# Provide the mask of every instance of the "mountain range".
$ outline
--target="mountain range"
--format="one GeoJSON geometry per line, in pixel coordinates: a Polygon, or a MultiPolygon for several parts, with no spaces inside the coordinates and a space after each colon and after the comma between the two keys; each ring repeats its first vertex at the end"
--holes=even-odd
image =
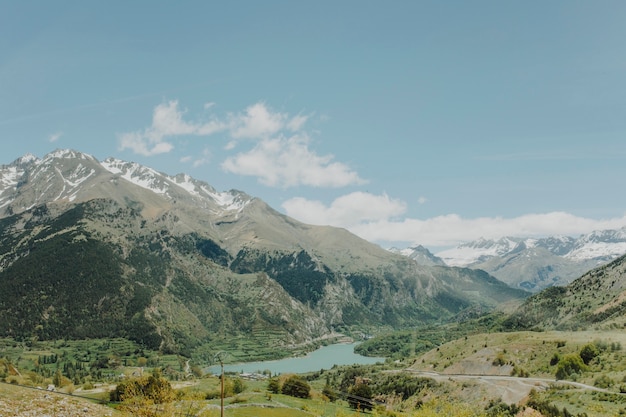
{"type": "Polygon", "coordinates": [[[461,244],[454,248],[438,252],[434,255],[422,246],[401,250],[391,249],[396,253],[400,253],[424,265],[443,265],[464,267],[483,270],[511,286],[534,292],[538,292],[548,287],[566,285],[590,270],[626,254],[626,227],[620,229],[596,231],[576,237],[562,236],[555,236],[543,238],[524,238],[506,237],[496,240],[481,239],[461,244]]]}
{"type": "Polygon", "coordinates": [[[167,352],[190,353],[194,348],[248,338],[258,346],[287,346],[310,342],[338,331],[347,332],[375,327],[397,328],[445,321],[477,311],[488,311],[508,302],[519,302],[530,294],[510,287],[483,271],[456,267],[419,265],[415,260],[387,251],[340,228],[305,225],[272,209],[260,199],[236,190],[218,192],[210,185],[184,174],[171,176],[136,163],[110,158],[100,161],[90,155],[71,150],[56,150],[40,159],[28,154],[0,168],[0,336],[46,339],[112,337],[124,337],[167,352]]]}

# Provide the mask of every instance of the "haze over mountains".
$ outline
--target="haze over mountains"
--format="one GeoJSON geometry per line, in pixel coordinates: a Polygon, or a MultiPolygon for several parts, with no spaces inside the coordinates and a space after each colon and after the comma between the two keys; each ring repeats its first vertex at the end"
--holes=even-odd
{"type": "Polygon", "coordinates": [[[183,174],[170,176],[138,164],[110,158],[101,162],[89,155],[69,150],[58,150],[39,159],[29,154],[0,169],[0,335],[22,338],[36,336],[41,339],[100,337],[127,337],[166,351],[186,352],[201,345],[246,336],[262,345],[303,343],[327,335],[336,330],[366,329],[370,326],[402,327],[448,320],[475,310],[488,312],[501,304],[522,299],[529,294],[511,288],[482,271],[440,266],[423,266],[403,256],[394,254],[338,228],[307,225],[279,213],[259,199],[238,191],[219,192],[209,185],[183,174]]]}
{"type": "Polygon", "coordinates": [[[615,230],[596,231],[578,237],[558,236],[543,238],[524,238],[506,237],[496,240],[481,239],[433,254],[421,246],[400,251],[394,250],[407,256],[424,265],[443,265],[465,267],[484,270],[509,285],[536,292],[554,285],[561,286],[565,285],[592,269],[613,260],[626,253],[626,227],[615,230]]]}

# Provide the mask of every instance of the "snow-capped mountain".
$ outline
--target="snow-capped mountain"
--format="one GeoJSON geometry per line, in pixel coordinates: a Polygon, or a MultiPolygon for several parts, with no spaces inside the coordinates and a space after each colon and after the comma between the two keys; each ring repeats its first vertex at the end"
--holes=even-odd
{"type": "Polygon", "coordinates": [[[137,193],[134,187],[125,187],[125,185],[135,185],[164,197],[174,203],[182,198],[204,209],[211,209],[215,212],[231,212],[240,210],[253,199],[239,191],[218,192],[208,184],[194,179],[184,174],[169,176],[133,162],[127,162],[112,158],[99,162],[93,156],[71,150],[57,150],[40,159],[30,154],[20,158],[8,165],[0,165],[0,217],[22,212],[40,204],[54,202],[78,202],[85,201],[105,195],[127,200],[137,193]]]}
{"type": "Polygon", "coordinates": [[[555,255],[579,261],[595,260],[601,262],[606,262],[614,259],[626,253],[626,227],[616,230],[595,231],[577,238],[565,236],[559,236],[544,238],[521,238],[507,237],[495,240],[480,239],[476,241],[461,244],[454,248],[439,252],[435,255],[442,259],[448,266],[461,266],[465,267],[485,262],[494,257],[502,257],[517,252],[534,248],[543,248],[555,255]]]}
{"type": "Polygon", "coordinates": [[[445,262],[440,258],[434,255],[426,248],[421,245],[403,249],[395,248],[396,247],[388,249],[392,252],[400,254],[408,257],[416,261],[419,265],[434,266],[436,265],[441,266],[446,266],[445,262]]]}
{"type": "Polygon", "coordinates": [[[626,227],[621,229],[597,231],[577,237],[555,236],[544,238],[521,238],[507,237],[496,240],[481,239],[472,242],[464,243],[454,248],[439,252],[435,255],[442,259],[447,265],[482,269],[510,285],[528,290],[535,291],[554,285],[566,285],[589,270],[602,264],[613,260],[626,253],[626,227]]]}
{"type": "Polygon", "coordinates": [[[491,258],[505,255],[516,250],[520,244],[524,242],[523,239],[506,237],[498,240],[488,240],[482,238],[478,240],[462,244],[454,248],[438,252],[436,256],[443,260],[448,266],[457,266],[466,267],[478,263],[484,262],[491,258]]]}

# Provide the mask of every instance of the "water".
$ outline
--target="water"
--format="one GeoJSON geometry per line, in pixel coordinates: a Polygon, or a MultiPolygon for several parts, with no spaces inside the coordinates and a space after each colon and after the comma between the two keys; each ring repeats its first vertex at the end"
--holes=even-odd
{"type": "MultiPolygon", "coordinates": [[[[272,374],[287,373],[302,373],[318,371],[321,369],[329,369],[336,365],[365,364],[374,364],[378,362],[384,362],[385,358],[367,357],[354,353],[354,348],[358,343],[341,343],[322,347],[312,352],[305,356],[278,360],[251,362],[235,364],[225,364],[224,367],[225,372],[243,373],[251,373],[262,372],[268,369],[272,374]]],[[[220,365],[208,367],[207,371],[213,374],[220,374],[220,365]]]]}

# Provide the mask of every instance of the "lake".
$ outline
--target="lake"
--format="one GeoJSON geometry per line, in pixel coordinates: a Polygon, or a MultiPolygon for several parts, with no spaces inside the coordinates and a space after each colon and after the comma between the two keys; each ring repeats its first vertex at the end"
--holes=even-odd
{"type": "MultiPolygon", "coordinates": [[[[354,353],[354,347],[359,343],[340,343],[322,347],[302,357],[293,357],[277,360],[252,362],[233,364],[225,364],[224,367],[225,372],[245,373],[253,373],[268,370],[273,374],[286,373],[304,373],[318,371],[321,369],[329,369],[336,365],[367,364],[374,364],[378,362],[384,362],[386,358],[374,357],[367,357],[354,353]]],[[[208,367],[207,371],[213,374],[220,374],[220,365],[208,367]]]]}

